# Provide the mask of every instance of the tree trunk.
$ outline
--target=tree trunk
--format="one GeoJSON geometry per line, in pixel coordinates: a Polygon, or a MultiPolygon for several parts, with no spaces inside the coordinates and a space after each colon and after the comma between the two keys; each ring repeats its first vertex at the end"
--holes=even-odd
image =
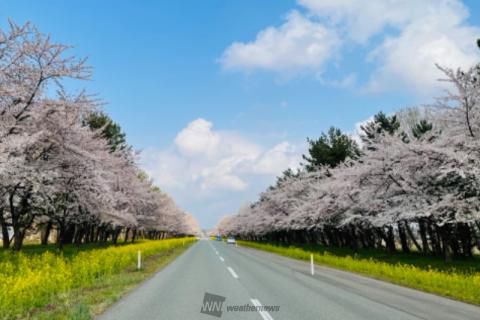
{"type": "Polygon", "coordinates": [[[112,240],[113,244],[117,244],[117,241],[120,234],[122,230],[122,228],[118,227],[112,232],[112,240]]]}
{"type": "Polygon", "coordinates": [[[410,253],[410,249],[408,243],[405,227],[403,226],[407,223],[405,221],[401,221],[397,223],[400,241],[401,243],[402,251],[405,253],[410,253]]]}
{"type": "Polygon", "coordinates": [[[473,236],[476,240],[475,242],[478,250],[480,250],[480,222],[476,220],[472,230],[473,236]],[[479,232],[477,235],[477,233],[476,229],[475,231],[475,226],[476,226],[479,232]]]}
{"type": "Polygon", "coordinates": [[[448,230],[446,230],[446,225],[442,227],[437,227],[440,240],[442,244],[442,254],[446,262],[452,261],[451,260],[451,253],[452,255],[451,249],[449,243],[449,239],[448,230]]]}
{"type": "Polygon", "coordinates": [[[348,240],[351,249],[355,252],[359,251],[358,250],[358,236],[355,228],[352,224],[350,228],[346,230],[346,234],[347,234],[349,239],[348,240]]]}
{"type": "Polygon", "coordinates": [[[444,248],[443,247],[446,243],[442,240],[441,231],[439,227],[435,225],[435,229],[430,222],[427,225],[427,229],[430,236],[430,242],[432,243],[432,247],[437,256],[442,256],[444,252],[444,248]]]}
{"type": "Polygon", "coordinates": [[[14,236],[14,249],[18,251],[20,250],[23,244],[23,238],[17,215],[16,214],[13,197],[14,197],[13,192],[9,197],[10,212],[12,221],[12,225],[14,236]]]}
{"type": "Polygon", "coordinates": [[[4,249],[8,249],[10,246],[10,239],[9,235],[8,228],[7,224],[3,215],[3,209],[0,209],[0,227],[2,231],[2,237],[3,247],[4,249]]]}
{"type": "Polygon", "coordinates": [[[63,251],[65,233],[65,227],[63,223],[59,223],[57,231],[57,241],[56,239],[58,249],[63,251]]]}
{"type": "Polygon", "coordinates": [[[14,233],[13,237],[14,241],[14,248],[17,252],[18,251],[22,248],[25,235],[26,231],[26,228],[21,226],[17,219],[12,219],[13,233],[14,233]]]}
{"type": "Polygon", "coordinates": [[[423,252],[424,254],[428,254],[430,251],[426,233],[427,233],[426,228],[426,223],[424,220],[420,220],[418,221],[419,227],[419,231],[422,243],[423,252]]]}
{"type": "Polygon", "coordinates": [[[461,249],[463,256],[468,257],[473,257],[473,255],[472,251],[474,238],[473,235],[474,232],[468,223],[459,223],[457,226],[457,236],[459,240],[461,249]]]}
{"type": "Polygon", "coordinates": [[[25,237],[25,231],[20,229],[18,226],[16,227],[14,227],[14,248],[16,251],[20,251],[23,245],[24,235],[25,237]]]}
{"type": "Polygon", "coordinates": [[[131,242],[134,243],[137,235],[137,231],[135,228],[133,231],[131,242]]]}
{"type": "Polygon", "coordinates": [[[64,233],[62,238],[63,240],[63,244],[70,244],[73,242],[76,230],[77,229],[75,225],[73,225],[67,224],[67,225],[64,229],[64,233]]]}
{"type": "Polygon", "coordinates": [[[392,226],[387,226],[387,232],[385,235],[386,248],[389,253],[392,253],[396,252],[395,240],[393,228],[392,226]]]}
{"type": "Polygon", "coordinates": [[[422,252],[424,251],[422,247],[420,246],[413,233],[410,227],[408,222],[406,220],[405,222],[405,228],[411,240],[414,244],[418,251],[418,252],[422,252]]]}
{"type": "Polygon", "coordinates": [[[42,228],[41,233],[41,243],[42,245],[46,245],[48,244],[48,240],[50,235],[52,224],[50,221],[42,228]]]}

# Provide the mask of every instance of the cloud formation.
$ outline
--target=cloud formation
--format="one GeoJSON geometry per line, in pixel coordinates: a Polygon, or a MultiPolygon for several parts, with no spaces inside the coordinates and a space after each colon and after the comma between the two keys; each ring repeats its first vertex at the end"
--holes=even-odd
{"type": "Polygon", "coordinates": [[[241,205],[256,198],[260,192],[275,181],[275,177],[289,167],[298,167],[303,151],[303,146],[299,148],[286,141],[282,141],[272,146],[264,146],[236,132],[216,130],[212,122],[201,118],[192,121],[179,131],[170,145],[166,149],[148,148],[141,153],[140,166],[153,178],[156,184],[173,196],[182,208],[191,212],[201,221],[203,227],[213,227],[220,217],[226,214],[235,212],[241,205]]]}
{"type": "Polygon", "coordinates": [[[340,40],[335,30],[328,29],[321,24],[312,21],[297,11],[292,11],[287,15],[285,23],[279,27],[269,27],[259,33],[254,41],[247,43],[236,42],[226,49],[221,59],[224,68],[231,70],[241,70],[252,71],[256,69],[261,69],[271,71],[281,71],[286,72],[307,70],[311,68],[321,69],[325,63],[331,58],[340,44],[340,40]]]}
{"type": "Polygon", "coordinates": [[[267,176],[272,177],[279,174],[288,167],[298,167],[300,158],[299,150],[288,142],[284,141],[270,148],[263,147],[247,139],[236,133],[215,130],[212,123],[204,119],[200,118],[191,122],[177,134],[172,146],[166,150],[148,149],[143,152],[141,162],[144,168],[155,180],[159,185],[170,189],[185,190],[193,190],[197,195],[207,197],[213,193],[224,191],[243,191],[259,176],[267,176]]]}
{"type": "MultiPolygon", "coordinates": [[[[428,94],[440,86],[437,80],[441,75],[434,65],[436,63],[451,67],[468,67],[480,58],[474,41],[480,32],[480,27],[468,24],[469,9],[459,0],[371,0],[367,2],[359,0],[297,0],[302,11],[294,10],[288,14],[285,22],[277,27],[269,27],[259,32],[255,40],[247,43],[235,42],[224,51],[221,61],[224,69],[250,72],[257,70],[267,70],[279,73],[302,73],[306,70],[320,76],[328,64],[342,55],[342,48],[367,50],[367,54],[363,58],[373,69],[363,89],[374,92],[403,88],[411,89],[421,94],[428,94]]],[[[357,70],[349,70],[348,74],[354,74],[357,70]]]]}

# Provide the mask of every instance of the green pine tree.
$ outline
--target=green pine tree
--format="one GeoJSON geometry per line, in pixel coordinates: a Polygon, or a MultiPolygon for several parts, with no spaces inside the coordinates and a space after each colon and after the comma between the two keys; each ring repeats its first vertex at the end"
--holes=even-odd
{"type": "Polygon", "coordinates": [[[327,133],[323,133],[317,140],[306,138],[309,144],[308,155],[303,155],[303,158],[306,162],[303,167],[308,171],[313,171],[322,166],[335,167],[346,160],[348,158],[357,159],[360,155],[360,150],[356,142],[346,134],[342,133],[340,129],[331,127],[327,133]]]}

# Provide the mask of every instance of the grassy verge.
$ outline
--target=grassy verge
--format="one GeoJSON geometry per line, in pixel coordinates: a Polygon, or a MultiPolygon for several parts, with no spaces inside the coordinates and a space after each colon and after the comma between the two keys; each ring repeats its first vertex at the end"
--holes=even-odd
{"type": "Polygon", "coordinates": [[[301,260],[310,260],[310,254],[313,254],[315,263],[361,274],[409,287],[467,302],[480,305],[480,262],[478,258],[469,260],[446,262],[434,257],[426,257],[419,254],[411,254],[407,255],[397,254],[388,255],[377,251],[368,251],[355,253],[345,249],[338,249],[324,248],[317,246],[285,246],[244,241],[237,241],[241,245],[254,248],[301,260]]]}
{"type": "Polygon", "coordinates": [[[194,242],[193,238],[152,241],[143,241],[139,243],[118,246],[104,247],[89,246],[77,248],[71,247],[65,248],[65,253],[53,253],[50,249],[33,246],[22,253],[0,252],[0,319],[91,319],[96,315],[100,313],[130,290],[167,264],[184,251],[194,242]],[[135,270],[138,249],[142,252],[143,260],[143,269],[139,271],[135,270]]]}

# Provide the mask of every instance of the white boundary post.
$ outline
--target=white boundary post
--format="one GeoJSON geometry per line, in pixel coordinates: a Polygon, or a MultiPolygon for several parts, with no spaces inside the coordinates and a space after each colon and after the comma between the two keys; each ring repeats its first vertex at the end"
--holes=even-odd
{"type": "Polygon", "coordinates": [[[310,258],[311,262],[311,275],[314,276],[315,269],[314,266],[314,258],[312,253],[310,258]]]}
{"type": "Polygon", "coordinates": [[[137,263],[137,268],[139,271],[142,267],[142,263],[141,252],[142,251],[138,250],[137,263]]]}

